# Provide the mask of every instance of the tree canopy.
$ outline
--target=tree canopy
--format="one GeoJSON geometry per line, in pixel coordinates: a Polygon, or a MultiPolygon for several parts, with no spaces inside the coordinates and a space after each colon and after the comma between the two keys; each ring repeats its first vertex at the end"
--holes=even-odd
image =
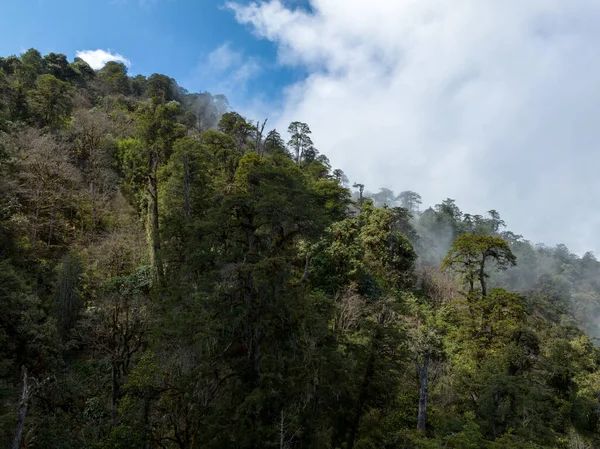
{"type": "Polygon", "coordinates": [[[95,71],[82,59],[32,50],[0,60],[0,446],[13,448],[94,449],[325,448],[329,449],[488,448],[592,448],[600,446],[600,352],[595,343],[600,334],[600,263],[592,253],[576,256],[567,247],[536,245],[507,228],[498,211],[468,214],[451,198],[422,209],[421,195],[408,189],[397,194],[389,186],[375,189],[349,177],[316,148],[308,123],[294,120],[286,130],[271,129],[267,118],[246,117],[233,110],[224,95],[186,91],[166,74],[129,76],[126,65],[114,61],[95,71]]]}

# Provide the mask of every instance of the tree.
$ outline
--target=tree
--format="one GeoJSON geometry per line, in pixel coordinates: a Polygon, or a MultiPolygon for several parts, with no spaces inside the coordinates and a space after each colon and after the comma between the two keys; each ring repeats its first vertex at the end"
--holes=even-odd
{"type": "Polygon", "coordinates": [[[178,100],[176,92],[178,87],[175,80],[164,75],[154,73],[146,80],[146,94],[151,100],[157,104],[163,104],[172,101],[178,100]]]}
{"type": "Polygon", "coordinates": [[[75,193],[80,185],[81,178],[80,174],[71,162],[67,152],[50,134],[42,134],[38,131],[31,129],[19,135],[15,142],[21,156],[19,177],[20,183],[18,194],[30,214],[28,224],[30,229],[29,240],[34,247],[41,243],[45,243],[48,247],[58,243],[63,243],[73,238],[74,222],[76,217],[72,213],[75,193]]]}
{"type": "Polygon", "coordinates": [[[159,202],[159,171],[162,165],[167,163],[171,155],[176,141],[185,136],[185,127],[176,121],[181,111],[179,103],[172,101],[165,104],[147,104],[140,112],[138,132],[145,147],[145,157],[147,161],[147,185],[146,189],[147,197],[147,220],[150,252],[152,260],[152,267],[160,282],[163,272],[161,257],[159,202]]]}
{"type": "Polygon", "coordinates": [[[223,95],[214,95],[214,96],[207,92],[187,95],[186,100],[197,119],[196,127],[199,132],[203,132],[211,129],[215,129],[223,114],[229,111],[229,104],[227,98],[223,95]]]}
{"type": "Polygon", "coordinates": [[[83,304],[81,296],[82,276],[82,264],[78,253],[72,253],[64,257],[62,262],[58,267],[57,285],[55,291],[56,302],[55,311],[58,331],[64,339],[66,339],[78,320],[83,304]]]}
{"type": "Polygon", "coordinates": [[[255,136],[254,149],[261,157],[264,156],[264,141],[263,136],[265,127],[268,119],[265,119],[262,124],[259,122],[256,123],[255,130],[253,131],[255,136]]]}
{"type": "Polygon", "coordinates": [[[351,388],[343,414],[346,424],[334,441],[333,446],[361,447],[370,434],[368,429],[379,426],[390,414],[396,399],[406,356],[405,336],[401,325],[400,298],[403,291],[409,289],[413,278],[413,269],[416,256],[412,247],[397,226],[397,217],[393,210],[374,207],[370,201],[366,201],[358,217],[347,218],[333,224],[319,243],[315,246],[310,280],[311,284],[335,298],[336,308],[333,323],[336,341],[347,351],[349,362],[356,367],[352,372],[351,388]]]}
{"type": "Polygon", "coordinates": [[[20,58],[22,63],[17,71],[17,77],[28,89],[35,87],[35,82],[38,76],[44,73],[46,69],[44,60],[38,50],[32,48],[23,53],[20,58]]]}
{"type": "Polygon", "coordinates": [[[27,414],[27,410],[30,399],[31,392],[31,388],[28,383],[29,379],[28,378],[27,370],[24,366],[23,371],[23,389],[21,399],[19,406],[19,410],[17,423],[17,427],[12,445],[12,449],[21,449],[23,427],[24,429],[25,419],[27,414]]]}
{"type": "Polygon", "coordinates": [[[512,252],[507,242],[498,237],[485,235],[465,234],[457,239],[453,244],[447,256],[444,260],[442,266],[443,269],[453,269],[462,275],[469,286],[468,294],[474,294],[474,282],[478,280],[481,287],[481,295],[485,297],[487,293],[486,279],[489,277],[489,273],[485,271],[488,260],[492,261],[497,269],[503,270],[509,267],[516,265],[516,258],[512,252]]]}
{"type": "Polygon", "coordinates": [[[111,370],[111,390],[110,403],[114,421],[116,417],[122,379],[127,376],[135,361],[135,356],[144,350],[144,346],[146,342],[145,334],[148,330],[147,307],[147,297],[152,281],[152,276],[147,267],[140,267],[134,272],[127,276],[116,276],[104,282],[99,290],[100,296],[96,307],[87,310],[84,318],[78,327],[82,340],[101,354],[109,359],[111,370]]]}
{"type": "Polygon", "coordinates": [[[0,132],[5,132],[8,128],[8,122],[10,115],[10,109],[9,105],[10,97],[10,88],[5,75],[0,71],[0,132]]]}
{"type": "Polygon", "coordinates": [[[142,97],[146,91],[147,85],[147,78],[143,75],[139,74],[134,77],[130,78],[130,82],[131,90],[132,94],[137,97],[142,97]]]}
{"type": "Polygon", "coordinates": [[[441,357],[443,344],[442,339],[442,333],[439,328],[438,310],[428,304],[418,303],[414,298],[410,298],[408,303],[412,313],[405,318],[408,321],[410,342],[411,349],[414,354],[414,358],[419,386],[419,396],[417,420],[417,428],[419,432],[425,432],[427,423],[427,408],[429,399],[430,373],[431,364],[441,357]]]}
{"type": "Polygon", "coordinates": [[[66,120],[72,109],[71,95],[73,90],[70,84],[61,80],[50,74],[40,75],[37,81],[36,89],[31,92],[30,97],[30,105],[41,126],[48,126],[56,128],[62,126],[66,120]]]}
{"type": "Polygon", "coordinates": [[[314,148],[312,140],[310,137],[311,131],[307,124],[302,122],[294,121],[288,126],[288,133],[291,135],[287,145],[292,149],[295,159],[296,164],[299,164],[307,150],[314,148]]]}
{"type": "Polygon", "coordinates": [[[440,214],[444,215],[454,222],[458,222],[462,218],[463,214],[459,208],[456,204],[454,199],[448,198],[441,203],[435,206],[436,211],[440,214]]]}
{"type": "Polygon", "coordinates": [[[377,206],[383,207],[385,206],[390,207],[394,207],[396,199],[396,195],[389,189],[382,187],[378,193],[371,195],[371,197],[377,206]]]}
{"type": "Polygon", "coordinates": [[[77,56],[70,65],[75,72],[76,72],[78,76],[84,83],[91,80],[95,78],[96,73],[86,61],[78,57],[77,56]]]}
{"type": "Polygon", "coordinates": [[[265,139],[263,147],[265,153],[269,155],[278,154],[288,154],[286,148],[285,143],[278,131],[274,129],[269,131],[265,139]]]}
{"type": "Polygon", "coordinates": [[[38,50],[33,48],[31,48],[25,52],[21,54],[21,60],[23,64],[30,67],[34,70],[36,75],[40,75],[44,73],[45,65],[44,59],[38,50]]]}
{"type": "Polygon", "coordinates": [[[347,208],[350,201],[350,192],[336,181],[325,179],[319,179],[312,186],[317,201],[331,218],[334,221],[341,220],[346,217],[347,208]]]}
{"type": "Polygon", "coordinates": [[[359,196],[358,201],[360,206],[362,205],[363,201],[363,194],[365,186],[364,184],[358,183],[354,183],[353,186],[354,188],[358,188],[359,190],[359,196]]]}
{"type": "Polygon", "coordinates": [[[218,129],[219,131],[232,137],[236,143],[237,151],[241,154],[245,154],[245,148],[255,131],[255,129],[246,119],[236,112],[228,112],[223,114],[218,124],[218,129]]]}
{"type": "Polygon", "coordinates": [[[489,211],[488,211],[490,226],[493,233],[499,233],[501,228],[506,226],[505,222],[500,218],[500,214],[495,210],[491,210],[489,211]]]}
{"type": "Polygon", "coordinates": [[[44,56],[44,62],[45,70],[48,74],[52,75],[62,81],[66,82],[70,82],[74,80],[76,76],[76,74],[72,67],[70,66],[68,61],[66,55],[51,52],[44,56]]]}
{"type": "Polygon", "coordinates": [[[75,143],[74,151],[78,167],[82,172],[88,187],[88,192],[92,207],[92,229],[96,228],[101,221],[99,216],[112,198],[118,188],[118,176],[112,169],[114,162],[111,152],[111,146],[113,142],[110,135],[112,128],[108,115],[97,109],[84,112],[77,111],[72,122],[71,131],[75,143]]]}
{"type": "Polygon", "coordinates": [[[340,169],[335,169],[332,174],[337,183],[346,188],[348,186],[349,180],[345,173],[340,169]]]}
{"type": "MultiPolygon", "coordinates": [[[[196,249],[186,244],[198,230],[199,224],[205,217],[206,212],[214,195],[213,180],[209,175],[209,168],[210,154],[206,146],[197,139],[185,137],[175,143],[174,152],[164,170],[165,181],[160,196],[161,208],[165,211],[162,215],[163,228],[162,233],[169,242],[167,258],[170,262],[172,277],[178,272],[182,273],[182,283],[189,283],[190,256],[196,249]]],[[[182,290],[190,287],[186,285],[182,285],[182,290]]]]}
{"type": "Polygon", "coordinates": [[[413,214],[419,213],[419,207],[422,203],[421,197],[418,193],[411,191],[403,191],[397,196],[396,200],[400,202],[400,206],[404,208],[409,210],[413,214]]]}
{"type": "MultiPolygon", "coordinates": [[[[208,351],[197,366],[200,371],[193,376],[203,381],[191,393],[199,398],[214,396],[209,389],[216,388],[217,396],[228,398],[220,410],[208,405],[198,407],[205,412],[201,422],[209,422],[195,439],[208,447],[227,447],[233,444],[243,447],[258,447],[266,442],[280,442],[282,413],[287,439],[311,447],[319,447],[318,432],[313,426],[317,421],[307,418],[311,413],[326,419],[326,401],[332,394],[321,387],[321,376],[327,375],[322,366],[335,356],[327,339],[327,305],[323,297],[308,290],[308,284],[302,281],[305,265],[298,263],[297,246],[301,240],[309,240],[315,231],[316,218],[322,215],[312,200],[312,194],[302,173],[290,159],[279,154],[262,158],[250,151],[240,158],[233,180],[212,203],[213,210],[208,215],[199,241],[197,233],[190,234],[187,241],[195,242],[196,248],[188,260],[193,273],[190,281],[202,292],[192,299],[184,295],[176,303],[178,308],[184,307],[190,317],[197,316],[205,323],[205,337],[192,330],[193,326],[180,326],[182,331],[189,329],[189,336],[181,337],[195,348],[208,351]],[[218,430],[225,415],[235,416],[225,433],[218,430]],[[281,323],[273,327],[273,319],[281,323]],[[297,432],[300,424],[305,432],[297,432]]],[[[181,314],[173,319],[184,320],[185,316],[181,314]]]]}
{"type": "Polygon", "coordinates": [[[129,80],[127,76],[127,67],[123,62],[108,61],[103,68],[98,71],[98,79],[102,81],[109,89],[110,93],[117,94],[119,93],[127,95],[130,91],[129,80]]]}

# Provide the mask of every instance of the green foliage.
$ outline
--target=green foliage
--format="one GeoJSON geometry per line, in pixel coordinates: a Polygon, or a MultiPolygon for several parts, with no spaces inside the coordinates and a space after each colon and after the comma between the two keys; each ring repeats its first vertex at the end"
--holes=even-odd
{"type": "Polygon", "coordinates": [[[162,104],[177,100],[176,88],[176,84],[174,80],[164,75],[158,74],[153,74],[145,81],[145,88],[147,96],[155,103],[162,104]]]}
{"type": "Polygon", "coordinates": [[[130,202],[139,208],[143,197],[148,165],[148,157],[143,143],[139,139],[131,138],[127,138],[118,142],[115,158],[118,164],[118,168],[122,175],[121,180],[121,184],[125,194],[131,198],[130,202]]]}
{"type": "Polygon", "coordinates": [[[109,61],[105,65],[97,74],[98,77],[108,89],[110,93],[117,94],[128,94],[130,89],[129,82],[127,75],[127,68],[123,62],[109,61]]]}
{"type": "Polygon", "coordinates": [[[95,78],[96,72],[91,68],[87,62],[80,58],[76,57],[70,65],[72,69],[76,72],[78,78],[84,82],[87,82],[95,78]]]}
{"type": "Polygon", "coordinates": [[[295,121],[290,124],[288,128],[288,133],[291,135],[288,144],[295,154],[295,160],[298,165],[302,161],[311,162],[314,158],[316,156],[312,140],[309,135],[311,131],[307,124],[305,123],[295,121]]]}
{"type": "Polygon", "coordinates": [[[29,101],[31,109],[37,120],[41,126],[60,127],[64,125],[72,109],[71,94],[73,89],[70,84],[57,78],[51,74],[40,75],[37,81],[36,89],[31,92],[29,101]]]}
{"type": "Polygon", "coordinates": [[[68,62],[66,55],[62,54],[57,54],[52,52],[44,56],[44,61],[45,71],[49,74],[64,82],[72,82],[75,77],[74,71],[68,62]]]}
{"type": "Polygon", "coordinates": [[[494,263],[496,268],[502,270],[512,266],[516,265],[516,258],[512,252],[507,242],[498,237],[488,235],[468,234],[464,234],[455,240],[447,256],[442,263],[442,269],[450,268],[455,270],[462,275],[465,281],[469,286],[469,294],[474,294],[474,284],[477,279],[480,283],[482,296],[486,295],[486,280],[489,276],[489,273],[485,271],[488,259],[494,263]]]}
{"type": "Polygon", "coordinates": [[[22,391],[21,367],[28,368],[30,392],[22,447],[70,448],[429,448],[556,448],[597,447],[600,443],[600,352],[595,345],[600,309],[600,264],[590,252],[581,258],[564,247],[536,246],[508,230],[495,209],[481,215],[464,213],[451,198],[421,212],[421,196],[413,191],[396,194],[386,187],[371,195],[360,182],[352,198],[345,174],[314,148],[307,123],[291,122],[289,142],[231,110],[225,96],[188,92],[166,75],[128,77],[126,65],[112,61],[95,73],[84,60],[30,50],[17,57],[0,58],[0,309],[0,446],[11,445],[22,391]]]}

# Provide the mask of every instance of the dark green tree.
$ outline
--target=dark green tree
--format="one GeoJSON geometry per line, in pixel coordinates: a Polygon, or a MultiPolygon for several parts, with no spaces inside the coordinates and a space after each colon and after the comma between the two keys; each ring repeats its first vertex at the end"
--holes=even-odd
{"type": "Polygon", "coordinates": [[[314,146],[311,138],[310,137],[311,131],[307,124],[302,122],[294,121],[288,126],[288,132],[290,135],[290,140],[288,141],[288,145],[295,157],[296,164],[299,164],[303,158],[306,151],[310,152],[314,146]]]}
{"type": "Polygon", "coordinates": [[[498,269],[502,270],[512,266],[516,265],[516,258],[512,252],[507,242],[500,238],[486,235],[464,234],[457,239],[453,244],[447,256],[444,260],[442,266],[443,269],[450,268],[460,273],[469,287],[468,293],[472,295],[475,291],[474,285],[476,280],[479,281],[482,296],[486,296],[487,292],[487,287],[486,280],[489,276],[489,272],[486,271],[486,265],[489,261],[498,269]]]}
{"type": "Polygon", "coordinates": [[[48,126],[54,128],[62,127],[72,110],[72,94],[73,88],[69,83],[62,81],[51,74],[46,74],[39,77],[36,84],[36,88],[30,93],[29,102],[31,108],[41,126],[48,126]]]}
{"type": "Polygon", "coordinates": [[[128,69],[124,63],[115,61],[110,61],[105,64],[105,66],[97,72],[97,76],[108,89],[110,93],[127,95],[130,91],[130,87],[129,80],[127,76],[128,69]]]}

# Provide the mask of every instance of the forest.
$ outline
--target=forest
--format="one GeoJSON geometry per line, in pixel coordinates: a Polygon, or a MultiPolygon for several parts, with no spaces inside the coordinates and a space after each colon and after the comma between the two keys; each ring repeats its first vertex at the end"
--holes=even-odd
{"type": "Polygon", "coordinates": [[[266,119],[246,118],[232,110],[224,95],[188,92],[167,75],[129,76],[126,65],[114,61],[95,71],[82,59],[31,49],[20,55],[0,58],[0,447],[19,449],[213,449],[327,449],[454,449],[600,448],[600,328],[600,263],[591,252],[579,257],[564,246],[538,245],[509,230],[496,209],[474,214],[463,212],[451,197],[425,209],[418,192],[397,192],[352,181],[315,148],[308,123],[295,121],[285,130],[269,129],[266,119]]]}

